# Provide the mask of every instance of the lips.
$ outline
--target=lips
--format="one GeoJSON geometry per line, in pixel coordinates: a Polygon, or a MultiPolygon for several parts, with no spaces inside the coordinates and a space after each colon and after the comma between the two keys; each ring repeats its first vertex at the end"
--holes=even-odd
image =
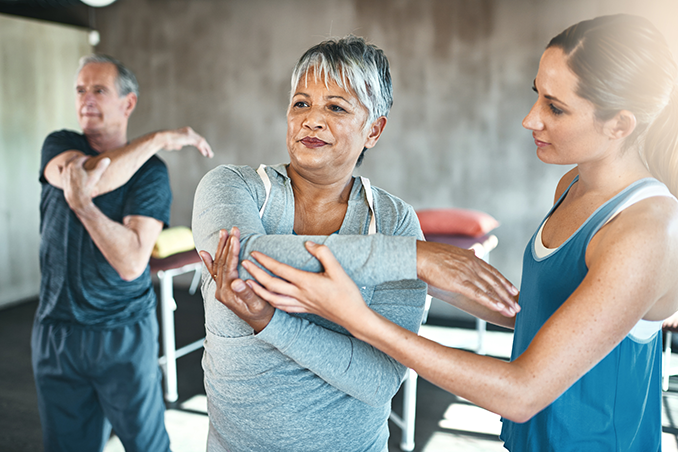
{"type": "Polygon", "coordinates": [[[81,115],[84,116],[98,116],[99,114],[99,112],[97,110],[89,108],[86,108],[81,110],[81,115]]]}
{"type": "Polygon", "coordinates": [[[536,138],[537,137],[533,134],[534,141],[535,143],[538,147],[542,147],[550,145],[550,143],[542,141],[536,138]]]}
{"type": "Polygon", "coordinates": [[[314,148],[321,147],[328,144],[328,143],[320,139],[313,137],[306,137],[302,139],[299,141],[307,147],[312,148],[314,148]]]}

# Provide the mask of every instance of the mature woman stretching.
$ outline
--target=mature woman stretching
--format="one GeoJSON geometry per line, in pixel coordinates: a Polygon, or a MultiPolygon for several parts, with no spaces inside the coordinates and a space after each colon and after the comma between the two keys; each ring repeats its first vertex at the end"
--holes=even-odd
{"type": "MultiPolygon", "coordinates": [[[[351,174],[365,151],[380,139],[392,101],[388,62],[382,51],[358,38],[352,37],[324,42],[310,49],[299,61],[292,76],[292,94],[287,116],[288,125],[287,142],[290,164],[254,168],[224,165],[205,175],[195,194],[193,230],[198,250],[222,249],[227,237],[219,229],[240,228],[230,244],[246,258],[251,251],[258,250],[302,268],[319,270],[320,266],[306,251],[303,244],[311,238],[332,248],[338,258],[360,284],[359,295],[375,311],[409,331],[417,331],[423,311],[427,285],[417,280],[416,239],[422,236],[415,213],[409,205],[351,174]],[[404,257],[411,261],[411,266],[389,265],[404,257]]],[[[234,266],[213,268],[210,253],[202,252],[207,271],[203,276],[207,336],[203,363],[210,421],[209,451],[387,451],[389,403],[403,379],[406,368],[387,355],[354,338],[339,326],[317,316],[291,316],[254,297],[239,278],[236,258],[234,266]]],[[[448,267],[463,266],[465,270],[448,280],[448,287],[461,286],[471,295],[477,294],[481,302],[511,304],[510,284],[483,262],[450,247],[429,249],[422,256],[446,251],[448,267]]],[[[219,250],[214,259],[222,261],[219,250]]]]}
{"type": "MultiPolygon", "coordinates": [[[[251,262],[242,263],[269,292],[249,282],[259,295],[282,309],[317,313],[347,328],[352,334],[392,356],[440,386],[504,416],[502,438],[510,451],[656,451],[661,449],[661,321],[678,309],[678,204],[674,196],[678,190],[678,109],[677,66],[662,35],[645,18],[618,14],[577,23],[554,38],[543,54],[533,87],[539,98],[522,124],[533,132],[539,158],[546,163],[578,165],[562,177],[556,190],[555,204],[525,249],[520,313],[511,319],[461,302],[474,314],[516,330],[511,363],[440,346],[399,327],[366,307],[359,293],[326,247],[309,243],[306,248],[324,264],[324,274],[303,273],[255,252],[254,258],[286,281],[270,277],[251,262]]],[[[233,260],[232,252],[223,265],[233,260]]]]}

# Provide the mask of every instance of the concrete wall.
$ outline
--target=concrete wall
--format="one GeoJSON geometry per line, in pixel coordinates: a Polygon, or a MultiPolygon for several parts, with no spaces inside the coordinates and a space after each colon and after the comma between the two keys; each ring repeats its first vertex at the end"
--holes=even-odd
{"type": "Polygon", "coordinates": [[[500,244],[491,261],[513,281],[519,283],[523,247],[552,201],[555,184],[566,168],[548,167],[537,160],[531,135],[520,126],[535,97],[531,87],[542,49],[551,37],[580,19],[613,12],[633,12],[647,15],[677,44],[678,34],[670,19],[678,12],[675,1],[638,2],[625,0],[512,1],[468,0],[282,0],[217,1],[201,0],[122,0],[96,13],[102,40],[96,50],[116,55],[136,70],[142,89],[138,110],[133,116],[131,134],[189,124],[208,138],[218,156],[210,162],[191,152],[163,154],[170,168],[175,200],[171,222],[189,226],[193,191],[201,176],[215,165],[225,163],[254,165],[287,161],[284,137],[290,73],[296,60],[307,48],[329,36],[363,35],[384,49],[392,65],[395,102],[385,134],[358,171],[377,185],[403,198],[417,208],[456,206],[486,210],[503,224],[496,232],[500,244]],[[671,15],[664,10],[671,4],[671,15]]]}
{"type": "Polygon", "coordinates": [[[503,223],[496,231],[500,243],[491,262],[518,285],[524,245],[551,204],[556,181],[567,168],[549,167],[538,161],[530,134],[520,124],[535,99],[531,86],[543,48],[551,37],[576,21],[607,13],[630,12],[647,16],[666,34],[678,56],[678,29],[674,26],[678,11],[675,0],[509,0],[119,0],[113,5],[96,10],[96,25],[102,35],[97,51],[116,55],[136,72],[142,88],[139,105],[131,120],[131,138],[156,129],[190,125],[206,136],[218,155],[212,161],[201,158],[195,150],[161,154],[169,166],[175,199],[171,221],[173,225],[190,225],[193,192],[202,175],[218,164],[227,163],[254,165],[287,161],[284,137],[290,73],[296,61],[306,49],[329,36],[362,35],[384,49],[391,62],[395,101],[383,139],[369,154],[359,171],[375,184],[399,196],[417,208],[459,206],[487,211],[503,223]]]}
{"type": "MultiPolygon", "coordinates": [[[[418,208],[458,206],[488,211],[503,224],[496,231],[500,245],[492,254],[492,263],[516,284],[520,282],[522,253],[527,240],[551,204],[556,183],[567,168],[549,167],[537,160],[531,135],[520,124],[535,98],[531,86],[543,48],[551,37],[578,20],[603,14],[629,12],[646,15],[668,36],[678,56],[678,33],[671,18],[678,15],[674,0],[647,2],[624,0],[571,0],[567,2],[538,0],[353,0],[222,0],[122,0],[98,12],[97,23],[103,38],[96,51],[112,53],[135,69],[143,91],[130,129],[133,136],[160,128],[190,125],[207,137],[218,155],[210,162],[191,152],[166,154],[175,198],[172,213],[173,225],[190,225],[192,195],[201,175],[218,164],[227,163],[254,165],[287,161],[284,137],[290,73],[296,61],[306,49],[329,36],[362,35],[383,48],[391,62],[395,101],[384,137],[368,155],[359,173],[369,177],[373,183],[399,196],[418,208]]],[[[455,309],[434,300],[431,315],[459,316],[455,309]]]]}
{"type": "Polygon", "coordinates": [[[39,288],[39,210],[40,188],[38,177],[41,145],[46,135],[53,130],[67,127],[77,128],[74,106],[74,74],[80,56],[91,53],[86,30],[44,22],[0,15],[0,306],[38,295],[39,288]]]}

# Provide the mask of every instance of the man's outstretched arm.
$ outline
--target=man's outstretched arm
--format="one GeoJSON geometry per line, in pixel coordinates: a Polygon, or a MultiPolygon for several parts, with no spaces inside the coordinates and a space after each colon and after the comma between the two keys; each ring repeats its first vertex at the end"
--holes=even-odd
{"type": "MultiPolygon", "coordinates": [[[[170,151],[180,150],[187,146],[195,146],[201,154],[207,157],[213,157],[213,151],[205,139],[188,126],[180,129],[153,132],[138,138],[126,145],[109,151],[103,152],[85,161],[84,168],[89,171],[93,170],[102,159],[109,158],[111,163],[93,188],[92,197],[107,193],[124,185],[141,167],[145,162],[162,149],[170,151]]],[[[57,188],[64,189],[62,174],[68,162],[83,153],[78,150],[69,150],[58,155],[49,161],[44,170],[44,176],[49,183],[57,188]]]]}

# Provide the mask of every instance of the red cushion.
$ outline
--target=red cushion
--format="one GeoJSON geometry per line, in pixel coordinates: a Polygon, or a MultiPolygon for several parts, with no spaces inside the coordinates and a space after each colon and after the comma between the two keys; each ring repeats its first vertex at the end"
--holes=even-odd
{"type": "Polygon", "coordinates": [[[196,249],[191,250],[171,255],[165,258],[157,258],[151,257],[150,262],[151,272],[155,273],[161,270],[165,271],[170,269],[179,268],[189,264],[200,262],[202,261],[196,249]]]}
{"type": "Polygon", "coordinates": [[[445,209],[431,209],[421,210],[416,212],[420,222],[422,230],[424,234],[436,234],[465,235],[473,237],[479,237],[486,234],[500,225],[495,218],[486,213],[474,210],[457,208],[447,208],[445,209]]]}

